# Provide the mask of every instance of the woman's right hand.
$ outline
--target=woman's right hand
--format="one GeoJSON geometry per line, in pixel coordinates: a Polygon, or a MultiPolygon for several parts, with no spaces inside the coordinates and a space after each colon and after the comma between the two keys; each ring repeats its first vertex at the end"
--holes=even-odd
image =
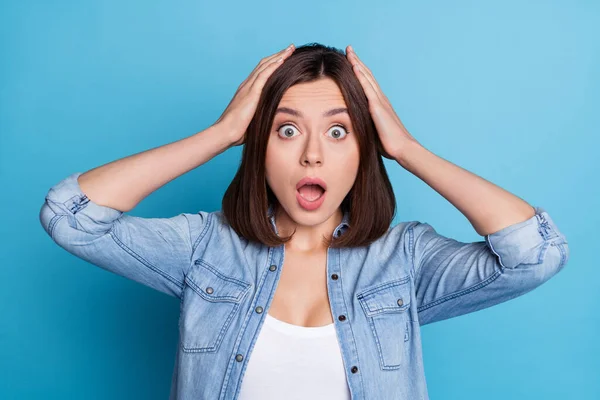
{"type": "Polygon", "coordinates": [[[292,44],[285,49],[268,57],[263,58],[252,72],[240,85],[235,93],[233,98],[223,113],[215,123],[215,125],[223,126],[226,132],[230,135],[232,146],[237,146],[245,143],[245,133],[255,113],[262,90],[266,81],[272,73],[282,62],[286,58],[293,53],[294,45],[292,44]]]}

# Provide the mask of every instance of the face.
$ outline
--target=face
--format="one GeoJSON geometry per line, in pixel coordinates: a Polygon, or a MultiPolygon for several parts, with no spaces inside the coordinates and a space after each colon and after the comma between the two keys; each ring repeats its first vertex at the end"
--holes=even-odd
{"type": "Polygon", "coordinates": [[[328,77],[314,82],[297,84],[289,88],[283,96],[276,112],[269,136],[266,155],[266,176],[267,182],[287,215],[299,225],[314,226],[325,222],[337,212],[343,200],[352,187],[357,175],[359,164],[359,145],[353,129],[343,96],[335,81],[328,77]],[[308,177],[320,180],[320,186],[308,185],[298,188],[302,179],[308,177]],[[322,186],[326,186],[324,192],[322,186]]]}

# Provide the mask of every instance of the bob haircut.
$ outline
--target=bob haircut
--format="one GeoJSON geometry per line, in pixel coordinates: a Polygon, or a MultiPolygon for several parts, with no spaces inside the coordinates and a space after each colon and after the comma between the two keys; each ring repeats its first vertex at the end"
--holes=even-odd
{"type": "Polygon", "coordinates": [[[265,83],[253,118],[247,127],[240,166],[222,199],[223,215],[235,232],[246,239],[259,242],[274,247],[289,241],[293,235],[281,238],[274,230],[269,219],[268,212],[270,205],[275,211],[279,205],[278,200],[267,183],[265,163],[267,144],[269,139],[276,110],[286,90],[296,84],[331,78],[336,82],[343,95],[359,146],[359,166],[355,182],[341,204],[342,213],[349,212],[349,227],[341,236],[332,238],[324,238],[329,247],[349,247],[366,246],[387,232],[396,213],[396,200],[379,150],[381,144],[369,110],[368,99],[345,54],[342,50],[315,43],[299,46],[272,74],[265,83]]]}

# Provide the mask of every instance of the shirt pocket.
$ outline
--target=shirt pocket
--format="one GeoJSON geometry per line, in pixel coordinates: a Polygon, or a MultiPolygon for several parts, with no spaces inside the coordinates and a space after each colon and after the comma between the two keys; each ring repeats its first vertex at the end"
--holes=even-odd
{"type": "Polygon", "coordinates": [[[366,289],[356,294],[370,326],[373,339],[378,351],[381,370],[400,369],[408,355],[409,348],[408,343],[410,339],[412,327],[410,313],[411,298],[410,277],[406,276],[400,279],[386,282],[366,289]]]}
{"type": "Polygon", "coordinates": [[[214,267],[200,260],[196,260],[194,266],[186,276],[181,303],[182,307],[179,323],[179,331],[182,350],[186,352],[213,352],[217,351],[235,316],[238,312],[242,301],[249,291],[251,284],[221,273],[214,267]]]}

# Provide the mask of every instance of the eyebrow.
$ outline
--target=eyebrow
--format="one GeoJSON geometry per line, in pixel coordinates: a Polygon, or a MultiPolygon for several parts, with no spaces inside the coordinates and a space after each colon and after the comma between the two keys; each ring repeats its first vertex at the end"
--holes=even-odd
{"type": "MultiPolygon", "coordinates": [[[[275,114],[280,113],[285,113],[302,118],[303,118],[303,114],[299,111],[286,107],[280,107],[276,110],[275,114]]],[[[323,114],[324,117],[327,117],[335,115],[342,113],[344,113],[348,114],[348,109],[344,107],[340,107],[342,108],[335,108],[325,112],[323,114]]]]}

